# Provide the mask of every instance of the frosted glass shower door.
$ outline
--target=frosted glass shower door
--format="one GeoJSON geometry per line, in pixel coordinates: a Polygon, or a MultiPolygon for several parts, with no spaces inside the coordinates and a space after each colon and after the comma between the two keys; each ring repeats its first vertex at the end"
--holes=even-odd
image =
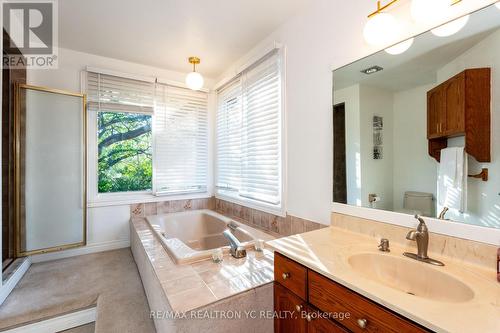
{"type": "Polygon", "coordinates": [[[85,136],[86,130],[85,95],[25,85],[19,85],[17,90],[16,119],[16,174],[17,194],[16,192],[17,247],[19,256],[62,250],[85,245],[86,241],[86,186],[85,173],[86,153],[85,136]]]}

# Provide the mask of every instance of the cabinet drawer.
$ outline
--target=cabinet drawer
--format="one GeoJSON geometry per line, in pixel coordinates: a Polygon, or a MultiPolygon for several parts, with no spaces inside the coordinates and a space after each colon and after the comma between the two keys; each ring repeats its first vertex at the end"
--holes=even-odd
{"type": "Polygon", "coordinates": [[[278,253],[275,253],[274,260],[274,279],[282,285],[300,297],[304,300],[306,300],[307,294],[306,295],[307,279],[307,269],[303,266],[283,256],[278,253]]]}
{"type": "Polygon", "coordinates": [[[353,332],[388,332],[399,333],[403,332],[407,333],[428,332],[415,324],[396,315],[367,299],[332,281],[310,270],[308,276],[309,302],[320,310],[331,313],[336,312],[345,312],[350,314],[350,317],[343,320],[342,324],[353,332]]]}
{"type": "Polygon", "coordinates": [[[306,320],[308,321],[307,326],[307,332],[310,333],[350,333],[341,326],[335,323],[331,320],[326,317],[321,317],[321,312],[310,308],[309,311],[309,315],[310,317],[306,320]]]}

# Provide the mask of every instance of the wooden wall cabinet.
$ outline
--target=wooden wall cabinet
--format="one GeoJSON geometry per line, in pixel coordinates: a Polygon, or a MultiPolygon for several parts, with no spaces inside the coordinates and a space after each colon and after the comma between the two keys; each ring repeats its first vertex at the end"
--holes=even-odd
{"type": "Polygon", "coordinates": [[[491,162],[490,154],[491,94],[491,68],[467,69],[466,70],[427,92],[427,134],[429,150],[429,154],[440,162],[440,150],[446,148],[448,138],[460,136],[465,136],[465,146],[466,152],[480,162],[491,162]]]}
{"type": "Polygon", "coordinates": [[[430,332],[424,328],[321,275],[309,269],[278,253],[275,253],[274,309],[276,314],[274,325],[275,333],[345,333],[354,332],[415,333],[430,332]],[[337,319],[340,313],[347,314],[342,320],[337,319]]]}

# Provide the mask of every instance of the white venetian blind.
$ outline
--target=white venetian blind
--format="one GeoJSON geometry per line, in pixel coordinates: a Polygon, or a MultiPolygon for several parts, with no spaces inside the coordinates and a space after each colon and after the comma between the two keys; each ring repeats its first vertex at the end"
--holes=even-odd
{"type": "Polygon", "coordinates": [[[208,93],[196,91],[161,84],[157,84],[155,91],[154,145],[155,185],[155,193],[160,194],[195,192],[203,192],[207,190],[208,159],[208,93]]]}
{"type": "Polygon", "coordinates": [[[281,131],[282,111],[281,66],[279,52],[275,51],[243,73],[241,77],[218,93],[218,105],[216,134],[217,158],[217,192],[232,195],[236,195],[241,199],[250,199],[279,207],[281,203],[282,181],[281,131]]]}
{"type": "Polygon", "coordinates": [[[276,53],[251,69],[245,74],[243,82],[243,128],[242,151],[242,181],[240,195],[246,197],[276,205],[280,205],[281,195],[281,93],[280,60],[276,53]]]}
{"type": "Polygon", "coordinates": [[[153,113],[154,97],[154,83],[148,82],[99,73],[87,72],[87,86],[88,108],[93,111],[100,111],[144,113],[153,113]]]}
{"type": "Polygon", "coordinates": [[[237,192],[240,188],[241,182],[241,144],[242,108],[241,83],[238,78],[230,84],[218,94],[218,107],[216,119],[217,164],[217,187],[224,190],[237,192]]]}

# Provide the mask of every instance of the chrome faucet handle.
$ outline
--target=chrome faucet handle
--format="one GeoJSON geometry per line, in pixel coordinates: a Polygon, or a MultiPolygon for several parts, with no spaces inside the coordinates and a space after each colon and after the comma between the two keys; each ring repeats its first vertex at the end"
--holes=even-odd
{"type": "Polygon", "coordinates": [[[390,252],[389,245],[389,240],[385,238],[383,238],[380,240],[380,244],[378,246],[379,250],[383,252],[390,252]]]}

